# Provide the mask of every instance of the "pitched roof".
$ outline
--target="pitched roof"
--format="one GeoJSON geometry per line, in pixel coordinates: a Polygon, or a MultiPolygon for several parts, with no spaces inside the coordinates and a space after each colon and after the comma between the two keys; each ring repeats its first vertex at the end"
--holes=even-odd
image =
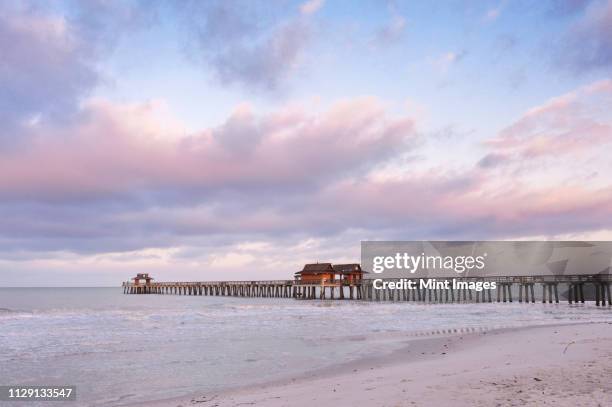
{"type": "Polygon", "coordinates": [[[315,274],[320,273],[333,272],[334,271],[331,263],[314,263],[312,264],[308,264],[304,265],[304,266],[300,273],[308,273],[315,274]]]}
{"type": "Polygon", "coordinates": [[[356,272],[362,272],[360,265],[361,264],[355,263],[351,264],[337,264],[333,265],[333,268],[336,273],[345,274],[356,272]]]}

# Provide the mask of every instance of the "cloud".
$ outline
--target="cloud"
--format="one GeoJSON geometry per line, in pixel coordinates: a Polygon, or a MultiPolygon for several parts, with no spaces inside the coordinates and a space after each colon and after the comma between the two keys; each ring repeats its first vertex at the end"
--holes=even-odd
{"type": "Polygon", "coordinates": [[[497,180],[475,173],[457,175],[430,171],[393,182],[369,183],[350,183],[333,192],[339,203],[343,196],[352,196],[357,204],[345,209],[338,221],[351,224],[366,229],[383,229],[386,237],[398,239],[419,239],[430,238],[455,239],[504,238],[537,234],[549,235],[610,227],[609,218],[612,214],[612,188],[591,189],[579,186],[564,186],[532,187],[523,183],[499,185],[497,180]]]}
{"type": "Polygon", "coordinates": [[[4,128],[0,132],[0,138],[9,138],[15,127],[23,124],[36,116],[62,117],[75,110],[78,98],[96,83],[97,75],[91,63],[91,56],[89,51],[76,35],[70,24],[63,17],[44,14],[26,7],[11,13],[7,11],[7,6],[3,4],[0,8],[0,47],[3,51],[0,79],[1,102],[0,113],[4,128]]]}
{"type": "Polygon", "coordinates": [[[564,16],[576,14],[582,12],[593,0],[557,0],[550,3],[550,8],[549,10],[550,14],[557,16],[564,16]]]}
{"type": "Polygon", "coordinates": [[[325,0],[308,0],[303,3],[300,7],[300,12],[303,14],[308,15],[316,13],[316,12],[322,8],[325,2],[325,0]]]}
{"type": "MultiPolygon", "coordinates": [[[[380,176],[388,162],[413,153],[419,136],[410,113],[391,113],[392,107],[377,98],[363,97],[339,101],[316,112],[292,104],[264,114],[243,103],[221,124],[189,135],[161,102],[138,104],[116,104],[102,100],[90,100],[71,122],[32,125],[34,136],[22,149],[0,151],[0,253],[24,253],[25,258],[52,257],[56,253],[76,253],[80,256],[101,256],[107,253],[164,251],[167,262],[186,262],[240,268],[256,255],[251,251],[237,250],[237,246],[257,241],[266,253],[296,242],[311,239],[335,240],[336,247],[348,247],[363,238],[412,239],[438,238],[443,239],[498,238],[575,233],[611,227],[612,189],[604,161],[590,161],[589,182],[584,182],[566,157],[575,159],[578,146],[586,153],[607,150],[600,148],[609,137],[591,130],[608,122],[612,86],[609,81],[600,81],[553,99],[531,109],[486,144],[487,153],[473,168],[452,170],[452,161],[433,168],[408,161],[392,176],[380,176]],[[574,182],[539,181],[543,156],[571,175],[574,182]],[[526,162],[533,162],[539,170],[507,174],[526,162]],[[548,141],[551,148],[534,148],[534,138],[559,137],[548,141]],[[197,252],[216,254],[196,260],[197,252]],[[585,147],[597,141],[595,149],[585,147]]],[[[313,255],[322,249],[310,248],[313,255]]]]}
{"type": "Polygon", "coordinates": [[[461,50],[460,52],[456,52],[450,51],[443,54],[439,56],[432,61],[432,65],[441,73],[443,74],[447,73],[450,68],[455,65],[462,61],[467,55],[467,51],[461,50]]]}
{"type": "Polygon", "coordinates": [[[255,2],[241,3],[222,1],[203,2],[195,1],[185,1],[179,9],[177,14],[185,24],[189,37],[193,39],[203,62],[211,69],[221,83],[228,85],[237,84],[247,89],[257,92],[271,92],[278,91],[286,84],[300,64],[304,51],[310,42],[312,27],[309,19],[323,3],[314,1],[303,4],[299,15],[280,16],[276,13],[272,13],[266,2],[255,2]]]}
{"type": "Polygon", "coordinates": [[[509,158],[507,155],[498,153],[490,153],[485,155],[482,159],[478,161],[478,166],[485,168],[491,168],[496,167],[503,164],[509,160],[509,158]]]}
{"type": "Polygon", "coordinates": [[[560,46],[556,51],[556,58],[564,67],[577,74],[597,70],[609,72],[612,67],[612,0],[594,1],[587,7],[584,13],[569,29],[562,39],[560,46]]]}
{"type": "Polygon", "coordinates": [[[396,2],[388,2],[387,6],[389,17],[386,23],[376,31],[373,42],[378,46],[386,46],[397,42],[403,38],[407,27],[407,20],[398,10],[396,2]]]}
{"type": "Polygon", "coordinates": [[[380,28],[376,34],[375,40],[378,44],[383,45],[387,45],[391,43],[395,42],[402,38],[406,28],[407,23],[406,18],[392,11],[392,14],[386,25],[380,28]]]}
{"type": "Polygon", "coordinates": [[[222,1],[201,2],[190,0],[165,4],[163,9],[159,2],[128,1],[119,3],[99,0],[84,2],[59,1],[54,7],[48,7],[39,2],[25,3],[3,3],[0,7],[0,45],[4,51],[0,87],[5,95],[0,116],[3,122],[18,125],[34,120],[66,118],[73,114],[80,101],[99,82],[98,61],[112,50],[124,34],[148,27],[158,16],[158,10],[169,12],[184,29],[188,37],[187,52],[193,60],[204,63],[221,83],[228,85],[236,84],[255,92],[280,92],[301,65],[303,54],[311,40],[313,28],[312,19],[317,10],[324,5],[322,1],[312,1],[289,13],[278,13],[264,1],[243,3],[222,1]]]}
{"type": "Polygon", "coordinates": [[[499,158],[504,157],[503,161],[507,163],[546,157],[557,159],[561,157],[571,155],[575,157],[581,153],[599,149],[612,141],[612,93],[612,81],[604,80],[580,88],[575,91],[551,99],[542,105],[530,109],[518,120],[503,130],[495,137],[485,142],[495,152],[480,161],[485,167],[494,162],[500,163],[499,158]],[[494,156],[498,160],[491,160],[494,156]]]}
{"type": "Polygon", "coordinates": [[[82,197],[128,192],[134,189],[193,188],[261,188],[316,184],[346,173],[364,170],[390,156],[404,151],[415,137],[414,122],[406,117],[393,117],[387,113],[383,103],[376,98],[365,97],[337,102],[317,116],[300,109],[284,109],[265,115],[256,115],[248,105],[242,105],[219,127],[207,129],[187,137],[180,137],[181,128],[161,123],[159,117],[168,116],[155,105],[116,105],[103,101],[91,102],[75,123],[67,127],[37,129],[40,133],[28,148],[17,151],[0,153],[0,170],[5,175],[0,181],[0,195],[6,199],[78,199],[82,197]]]}
{"type": "Polygon", "coordinates": [[[3,124],[0,134],[0,145],[9,141],[18,142],[17,137],[26,137],[29,124],[46,120],[67,121],[77,112],[79,103],[98,82],[96,63],[100,56],[112,48],[122,34],[136,27],[136,20],[140,21],[144,14],[126,3],[122,5],[94,1],[75,3],[72,14],[52,12],[39,2],[1,3],[0,8],[0,48],[2,52],[2,63],[0,67],[0,119],[3,124]]]}
{"type": "Polygon", "coordinates": [[[487,22],[492,22],[498,19],[501,14],[502,10],[502,6],[500,4],[500,6],[493,8],[489,9],[485,14],[484,19],[487,22]]]}

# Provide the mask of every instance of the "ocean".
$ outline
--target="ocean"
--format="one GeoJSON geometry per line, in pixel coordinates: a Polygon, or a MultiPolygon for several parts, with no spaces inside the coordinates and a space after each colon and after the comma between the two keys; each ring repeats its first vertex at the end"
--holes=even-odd
{"type": "Polygon", "coordinates": [[[68,403],[72,406],[112,406],[219,390],[281,379],[355,360],[376,353],[392,352],[414,338],[453,331],[464,332],[510,327],[612,320],[610,307],[596,307],[592,305],[495,303],[475,304],[448,304],[378,303],[350,301],[302,301],[290,299],[246,298],[166,295],[124,295],[119,288],[0,288],[0,385],[76,385],[78,401],[68,403]]]}

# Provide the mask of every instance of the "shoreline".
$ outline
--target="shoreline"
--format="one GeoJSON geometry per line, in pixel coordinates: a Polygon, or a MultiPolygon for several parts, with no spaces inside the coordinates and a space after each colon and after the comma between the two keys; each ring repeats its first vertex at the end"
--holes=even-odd
{"type": "Polygon", "coordinates": [[[126,404],[132,406],[175,407],[193,405],[222,407],[241,404],[266,406],[309,405],[320,402],[324,405],[431,405],[437,396],[439,404],[452,400],[455,405],[480,405],[472,401],[474,397],[485,397],[488,401],[481,405],[495,405],[496,399],[493,395],[504,393],[501,388],[524,396],[515,403],[510,399],[502,400],[501,404],[528,405],[519,401],[534,398],[534,386],[553,381],[552,369],[567,379],[584,373],[586,382],[577,383],[578,388],[589,387],[590,391],[580,390],[577,394],[584,396],[593,393],[593,404],[571,399],[572,388],[558,389],[558,393],[570,393],[557,400],[549,394],[543,399],[532,400],[531,403],[558,405],[598,405],[600,399],[603,405],[612,403],[612,369],[601,362],[612,357],[612,322],[579,322],[572,323],[508,328],[406,339],[402,348],[383,354],[369,355],[328,368],[310,371],[284,378],[209,392],[196,392],[184,396],[126,404]],[[584,365],[577,372],[566,366],[569,361],[573,365],[584,365]],[[584,369],[594,363],[599,363],[599,369],[584,369]],[[462,384],[463,393],[452,389],[458,384],[462,384]],[[536,377],[516,381],[526,375],[536,377]],[[427,396],[428,389],[438,389],[427,396]],[[486,369],[488,377],[480,377],[486,369]],[[580,352],[574,351],[579,347],[585,348],[580,352]],[[410,400],[406,398],[406,394],[413,394],[410,400]]]}

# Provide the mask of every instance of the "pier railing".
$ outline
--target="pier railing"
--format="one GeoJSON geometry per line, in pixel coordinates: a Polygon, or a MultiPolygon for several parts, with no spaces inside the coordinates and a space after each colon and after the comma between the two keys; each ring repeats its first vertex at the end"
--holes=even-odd
{"type": "MultiPolygon", "coordinates": [[[[169,286],[181,285],[185,286],[192,285],[209,285],[207,286],[216,285],[220,286],[223,285],[266,285],[287,284],[291,284],[295,281],[291,280],[263,280],[259,281],[209,281],[187,282],[151,282],[150,286],[166,287],[169,286]]],[[[128,283],[133,285],[135,283],[128,283]]]]}

